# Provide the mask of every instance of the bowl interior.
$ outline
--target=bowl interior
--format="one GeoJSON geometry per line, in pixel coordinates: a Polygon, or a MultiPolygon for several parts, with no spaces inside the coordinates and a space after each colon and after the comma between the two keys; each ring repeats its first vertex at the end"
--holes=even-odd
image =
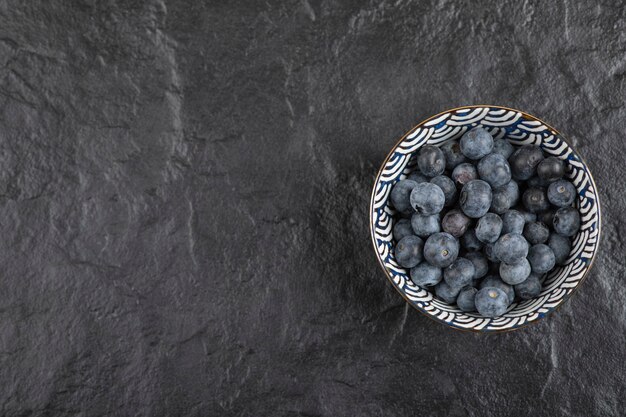
{"type": "Polygon", "coordinates": [[[535,117],[517,110],[496,106],[467,106],[443,112],[424,121],[407,133],[394,147],[384,162],[376,178],[370,208],[370,224],[373,242],[379,261],[391,283],[409,303],[428,316],[440,322],[459,329],[478,331],[499,331],[515,329],[544,317],[564,302],[581,283],[589,270],[598,247],[600,232],[600,209],[596,188],[589,170],[575,151],[556,130],[535,117]],[[388,199],[392,185],[416,169],[416,155],[419,148],[425,144],[440,145],[448,141],[458,139],[468,130],[476,126],[482,126],[496,138],[504,138],[516,146],[531,144],[540,146],[547,155],[558,157],[566,162],[566,176],[574,185],[579,193],[575,204],[581,214],[581,227],[579,233],[573,238],[571,251],[566,264],[553,270],[545,280],[541,294],[537,298],[512,304],[504,316],[494,319],[486,318],[474,313],[466,313],[438,299],[429,289],[416,286],[408,276],[408,271],[396,263],[393,253],[394,242],[392,234],[395,212],[388,199]]]}

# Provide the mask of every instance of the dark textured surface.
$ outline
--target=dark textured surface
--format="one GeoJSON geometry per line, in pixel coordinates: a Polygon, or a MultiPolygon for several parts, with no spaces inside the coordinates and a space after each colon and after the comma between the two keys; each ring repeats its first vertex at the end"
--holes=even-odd
{"type": "Polygon", "coordinates": [[[496,8],[470,1],[292,2],[109,1],[0,1],[0,414],[4,416],[419,416],[624,416],[626,404],[626,290],[623,284],[626,244],[624,183],[626,146],[626,9],[621,2],[503,2],[496,8]],[[603,242],[592,273],[577,294],[554,315],[530,327],[502,335],[463,334],[435,323],[409,308],[387,282],[376,261],[369,239],[367,209],[374,175],[394,141],[422,118],[456,105],[483,103],[507,105],[538,115],[570,138],[593,171],[603,203],[603,242]]]}

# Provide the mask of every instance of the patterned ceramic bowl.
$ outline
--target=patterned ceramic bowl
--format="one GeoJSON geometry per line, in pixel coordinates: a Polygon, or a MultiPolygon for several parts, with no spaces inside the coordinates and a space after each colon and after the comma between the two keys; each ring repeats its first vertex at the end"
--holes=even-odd
{"type": "Polygon", "coordinates": [[[598,248],[601,224],[600,206],[595,184],[587,166],[576,152],[555,129],[535,117],[520,111],[498,106],[480,105],[462,107],[449,110],[426,119],[411,130],[394,146],[382,165],[375,180],[370,207],[370,221],[371,235],[377,257],[390,282],[408,303],[432,319],[457,329],[486,332],[513,330],[538,320],[554,311],[571,296],[575,289],[581,285],[589,271],[598,248]],[[573,240],[572,249],[566,264],[553,270],[546,279],[540,296],[534,299],[512,304],[504,315],[494,319],[482,317],[476,313],[466,313],[457,308],[438,299],[428,289],[417,286],[410,280],[407,270],[399,266],[394,258],[392,231],[395,213],[388,198],[393,185],[415,169],[417,149],[426,144],[440,145],[448,141],[460,138],[467,130],[479,125],[485,128],[496,138],[505,138],[515,145],[534,144],[541,146],[546,154],[560,158],[566,162],[566,176],[575,185],[579,196],[575,204],[581,214],[581,228],[573,240]]]}

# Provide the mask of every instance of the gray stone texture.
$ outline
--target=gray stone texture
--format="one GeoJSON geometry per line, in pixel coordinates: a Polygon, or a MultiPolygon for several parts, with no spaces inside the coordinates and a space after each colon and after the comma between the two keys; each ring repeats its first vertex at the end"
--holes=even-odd
{"type": "Polygon", "coordinates": [[[7,416],[624,416],[626,405],[625,168],[626,143],[626,9],[623,2],[455,1],[114,1],[62,1],[0,0],[0,415],[7,416]],[[375,173],[394,142],[421,119],[451,107],[482,102],[520,108],[553,124],[573,142],[594,173],[602,200],[604,228],[600,251],[592,271],[578,292],[555,314],[526,329],[500,335],[462,333],[433,322],[407,306],[387,281],[375,258],[368,232],[368,203],[375,173]]]}

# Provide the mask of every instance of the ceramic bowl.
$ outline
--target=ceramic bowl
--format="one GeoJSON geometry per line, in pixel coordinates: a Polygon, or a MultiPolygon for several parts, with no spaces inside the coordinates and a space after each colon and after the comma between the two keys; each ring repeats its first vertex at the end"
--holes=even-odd
{"type": "Polygon", "coordinates": [[[380,168],[374,184],[369,211],[371,235],[376,255],[389,281],[408,303],[427,316],[439,322],[456,329],[484,332],[491,332],[513,330],[542,319],[563,304],[583,282],[591,267],[598,248],[601,226],[601,211],[596,187],[589,169],[578,154],[559,132],[536,117],[515,109],[490,105],[479,105],[455,108],[430,117],[413,128],[393,147],[380,168]],[[437,145],[460,138],[464,133],[475,126],[482,126],[496,138],[505,138],[516,146],[531,144],[540,146],[547,155],[558,157],[566,162],[566,176],[574,185],[579,193],[575,204],[581,214],[581,229],[573,239],[572,250],[565,265],[558,267],[550,273],[544,282],[541,294],[536,298],[511,305],[503,316],[496,318],[486,318],[476,313],[467,313],[435,297],[432,289],[416,286],[408,276],[408,270],[398,265],[394,257],[394,242],[392,236],[395,212],[389,201],[390,190],[395,183],[404,178],[416,168],[416,156],[420,148],[426,144],[437,145]]]}

